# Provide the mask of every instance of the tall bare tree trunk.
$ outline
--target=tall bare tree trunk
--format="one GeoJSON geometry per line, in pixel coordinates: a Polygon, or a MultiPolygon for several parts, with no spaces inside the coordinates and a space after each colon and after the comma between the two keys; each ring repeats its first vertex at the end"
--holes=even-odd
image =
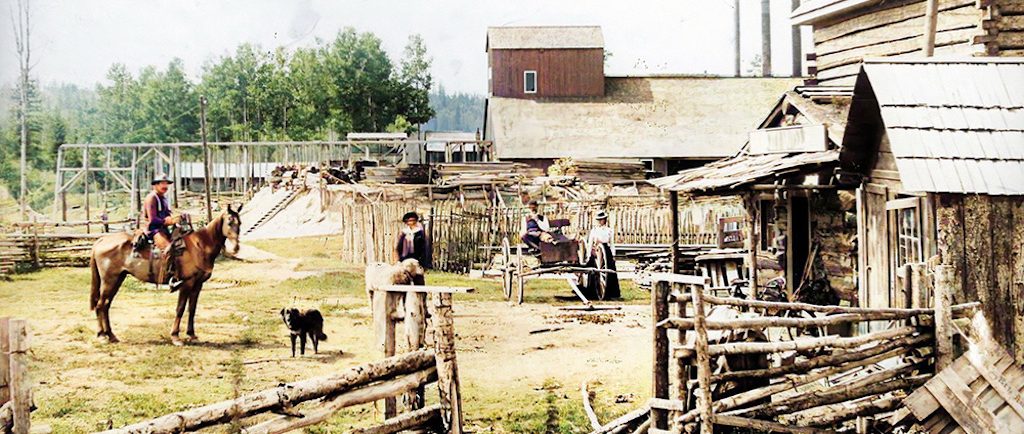
{"type": "Polygon", "coordinates": [[[19,199],[21,216],[23,220],[28,220],[27,187],[27,158],[28,136],[28,96],[29,74],[31,68],[30,37],[30,31],[29,0],[17,0],[17,17],[12,12],[12,27],[14,31],[16,49],[19,58],[20,78],[20,90],[19,94],[20,100],[20,184],[19,199]]]}
{"type": "Polygon", "coordinates": [[[761,7],[762,47],[762,75],[767,77],[772,75],[771,52],[771,23],[770,0],[761,0],[761,7]]]}

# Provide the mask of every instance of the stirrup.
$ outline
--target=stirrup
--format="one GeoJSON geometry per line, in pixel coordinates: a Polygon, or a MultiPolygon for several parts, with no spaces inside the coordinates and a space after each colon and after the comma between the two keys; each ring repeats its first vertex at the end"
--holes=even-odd
{"type": "Polygon", "coordinates": [[[169,288],[173,291],[174,290],[178,289],[178,287],[185,281],[177,279],[173,276],[171,276],[168,281],[169,288]]]}

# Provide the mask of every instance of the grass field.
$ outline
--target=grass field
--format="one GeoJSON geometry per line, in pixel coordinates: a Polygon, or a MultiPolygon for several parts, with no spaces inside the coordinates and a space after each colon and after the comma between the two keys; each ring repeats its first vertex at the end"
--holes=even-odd
{"type": "MultiPolygon", "coordinates": [[[[372,342],[371,320],[360,269],[338,264],[329,238],[312,238],[253,242],[254,246],[278,256],[258,261],[221,260],[200,300],[196,326],[200,341],[182,348],[172,346],[168,337],[176,296],[129,279],[112,306],[112,326],[123,343],[110,345],[95,340],[95,318],[88,308],[88,269],[48,269],[16,276],[10,281],[0,282],[0,315],[29,319],[31,336],[31,375],[36,382],[34,423],[50,425],[55,433],[87,432],[126,424],[304,378],[326,374],[382,357],[372,342]],[[316,306],[325,314],[328,337],[318,356],[290,359],[287,334],[277,312],[286,305],[316,306]]],[[[580,382],[588,380],[597,394],[594,406],[604,422],[641,405],[649,388],[649,338],[646,293],[624,283],[624,309],[612,313],[581,315],[559,311],[553,296],[571,294],[562,280],[537,280],[529,282],[525,306],[509,306],[502,298],[498,283],[442,273],[429,273],[428,284],[473,286],[477,292],[455,298],[456,327],[467,422],[475,432],[544,432],[573,433],[589,431],[579,393],[580,382]],[[554,332],[531,334],[537,328],[554,328],[554,332]]],[[[365,405],[345,411],[309,432],[343,432],[354,426],[366,426],[383,418],[375,406],[365,405]]],[[[223,427],[206,430],[212,432],[229,431],[223,427]]]]}

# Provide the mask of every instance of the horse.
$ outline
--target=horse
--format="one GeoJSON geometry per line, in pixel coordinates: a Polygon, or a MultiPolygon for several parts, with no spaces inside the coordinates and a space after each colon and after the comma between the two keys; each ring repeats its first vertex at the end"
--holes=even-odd
{"type": "MultiPolygon", "coordinates": [[[[189,311],[186,341],[197,340],[194,329],[194,319],[198,298],[204,283],[211,277],[216,258],[222,253],[228,257],[235,257],[239,249],[240,217],[241,206],[233,210],[229,204],[226,211],[221,213],[205,226],[182,237],[184,248],[178,259],[178,274],[182,282],[177,288],[178,300],[175,319],[171,333],[172,344],[180,346],[185,344],[179,337],[180,324],[187,305],[189,311]]],[[[111,330],[109,314],[111,304],[119,289],[129,274],[143,282],[159,284],[168,282],[169,276],[165,276],[166,260],[154,260],[151,264],[150,259],[133,252],[133,233],[126,232],[109,235],[99,238],[92,247],[90,265],[92,275],[91,286],[90,309],[95,311],[99,327],[97,338],[112,343],[120,342],[111,330]]]]}

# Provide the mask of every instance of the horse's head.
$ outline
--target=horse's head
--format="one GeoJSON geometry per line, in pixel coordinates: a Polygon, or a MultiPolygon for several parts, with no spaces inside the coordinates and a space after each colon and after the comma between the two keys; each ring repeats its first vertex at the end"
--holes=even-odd
{"type": "Polygon", "coordinates": [[[221,232],[225,238],[225,244],[224,255],[230,257],[235,257],[240,249],[240,245],[239,240],[241,223],[239,214],[242,208],[240,204],[237,209],[233,209],[229,203],[226,212],[222,215],[221,232]]]}

